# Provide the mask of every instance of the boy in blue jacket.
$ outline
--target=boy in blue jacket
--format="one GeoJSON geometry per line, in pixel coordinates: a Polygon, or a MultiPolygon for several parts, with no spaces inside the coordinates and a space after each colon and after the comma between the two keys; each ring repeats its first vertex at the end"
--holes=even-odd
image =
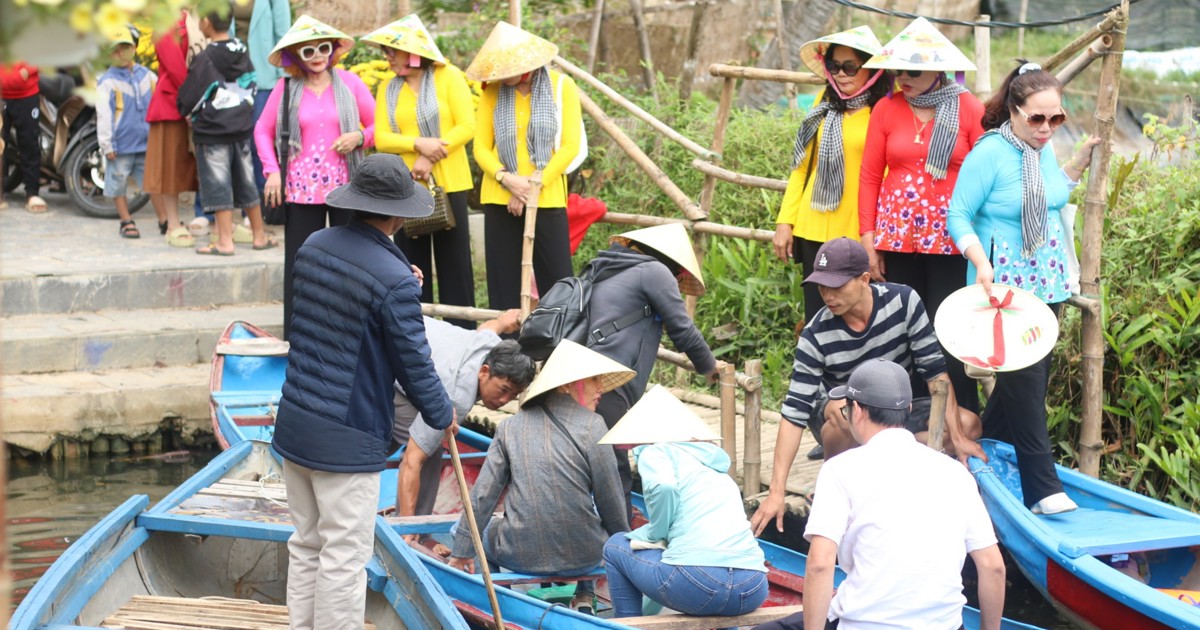
{"type": "Polygon", "coordinates": [[[97,132],[100,149],[106,160],[104,175],[104,196],[112,199],[119,216],[119,232],[122,237],[132,239],[141,238],[138,229],[131,217],[126,196],[128,180],[132,177],[138,187],[142,187],[149,126],[146,116],[150,100],[157,81],[157,75],[134,60],[139,31],[131,25],[120,29],[111,36],[111,67],[98,79],[96,108],[97,132]]]}

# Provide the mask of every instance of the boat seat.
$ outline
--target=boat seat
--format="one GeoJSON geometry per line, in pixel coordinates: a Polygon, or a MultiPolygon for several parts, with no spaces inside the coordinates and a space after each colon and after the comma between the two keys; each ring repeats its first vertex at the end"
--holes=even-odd
{"type": "Polygon", "coordinates": [[[533,584],[553,582],[562,582],[567,583],[604,578],[606,574],[603,567],[597,566],[584,574],[571,576],[527,574],[512,572],[496,572],[491,574],[492,581],[497,584],[511,585],[520,584],[533,584]]]}
{"type": "Polygon", "coordinates": [[[1071,512],[1038,517],[1044,525],[1048,526],[1062,537],[1058,550],[1072,559],[1087,555],[1097,556],[1200,545],[1200,528],[1197,524],[1138,514],[1081,508],[1071,512]]]}
{"type": "MultiPolygon", "coordinates": [[[[289,626],[287,606],[265,604],[254,600],[223,598],[203,598],[197,599],[177,597],[134,596],[99,625],[104,628],[123,628],[129,630],[157,630],[168,628],[183,630],[194,628],[252,628],[256,630],[286,630],[289,626]]],[[[364,630],[376,630],[376,626],[367,620],[364,630]]]]}
{"type": "Polygon", "coordinates": [[[619,624],[649,630],[709,630],[717,628],[755,626],[802,612],[803,605],[779,606],[762,607],[748,614],[737,616],[696,616],[676,614],[665,614],[649,616],[614,618],[609,621],[619,624]]]}
{"type": "Polygon", "coordinates": [[[229,408],[277,405],[281,397],[281,390],[227,390],[223,391],[212,392],[211,396],[214,403],[229,408]]]}
{"type": "Polygon", "coordinates": [[[272,338],[240,338],[218,343],[215,348],[215,353],[225,355],[280,357],[288,355],[290,348],[289,342],[272,338]]]}

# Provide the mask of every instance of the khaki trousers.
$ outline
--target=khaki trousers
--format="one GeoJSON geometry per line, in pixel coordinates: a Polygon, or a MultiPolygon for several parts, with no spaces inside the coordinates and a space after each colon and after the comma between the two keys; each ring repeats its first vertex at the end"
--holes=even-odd
{"type": "Polygon", "coordinates": [[[284,459],[284,467],[288,503],[295,529],[288,542],[289,560],[287,600],[291,630],[363,630],[365,615],[366,581],[365,567],[372,555],[376,512],[379,496],[380,473],[333,473],[312,470],[284,459]]]}

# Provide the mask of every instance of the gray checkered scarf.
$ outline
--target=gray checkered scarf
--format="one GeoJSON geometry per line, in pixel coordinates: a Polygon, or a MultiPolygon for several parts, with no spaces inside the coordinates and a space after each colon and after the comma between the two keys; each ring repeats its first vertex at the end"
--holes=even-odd
{"type": "MultiPolygon", "coordinates": [[[[305,85],[305,81],[293,79],[284,84],[290,86],[288,93],[283,96],[289,101],[290,120],[286,121],[282,120],[283,108],[279,108],[277,115],[276,134],[276,146],[282,146],[282,130],[286,124],[290,135],[288,150],[289,162],[291,157],[301,152],[303,145],[300,133],[299,108],[305,85]]],[[[360,130],[360,116],[356,100],[335,69],[331,70],[331,87],[333,91],[335,107],[337,111],[340,135],[360,130]]],[[[350,177],[354,176],[363,157],[363,148],[359,147],[345,156],[350,177]]]]}
{"type": "MultiPolygon", "coordinates": [[[[417,97],[416,116],[421,137],[430,138],[441,138],[440,121],[440,116],[433,73],[433,68],[426,68],[422,74],[420,91],[417,97]]],[[[389,81],[386,92],[386,102],[390,126],[393,133],[400,133],[396,120],[396,111],[399,95],[405,82],[402,77],[394,77],[389,81]]]]}
{"type": "MultiPolygon", "coordinates": [[[[817,155],[816,177],[811,198],[811,207],[817,211],[826,212],[836,210],[840,205],[845,185],[844,177],[843,112],[836,112],[828,101],[822,101],[809,112],[798,130],[793,151],[792,169],[797,168],[805,156],[808,145],[816,135],[819,127],[824,123],[824,129],[817,155]]],[[[864,93],[846,100],[846,112],[853,111],[868,106],[870,95],[864,93]]]]}
{"type": "Polygon", "coordinates": [[[1021,152],[1022,160],[1021,176],[1023,193],[1021,218],[1022,236],[1022,255],[1029,258],[1045,243],[1047,230],[1048,210],[1040,163],[1040,151],[1019,138],[1012,130],[1011,120],[1002,124],[999,128],[988,131],[983,137],[996,133],[1021,152]]]}
{"type": "MultiPolygon", "coordinates": [[[[531,89],[531,112],[527,135],[527,146],[530,157],[537,170],[543,170],[554,154],[554,144],[558,129],[557,110],[548,70],[543,67],[532,72],[531,89]]],[[[516,140],[517,136],[515,109],[515,87],[500,85],[493,121],[495,142],[500,160],[508,172],[518,173],[516,140]]]]}
{"type": "Polygon", "coordinates": [[[935,179],[946,179],[950,157],[953,152],[960,126],[959,111],[959,95],[968,90],[951,80],[947,85],[933,92],[908,98],[908,102],[914,107],[925,108],[935,108],[934,127],[926,158],[925,171],[935,179]]]}

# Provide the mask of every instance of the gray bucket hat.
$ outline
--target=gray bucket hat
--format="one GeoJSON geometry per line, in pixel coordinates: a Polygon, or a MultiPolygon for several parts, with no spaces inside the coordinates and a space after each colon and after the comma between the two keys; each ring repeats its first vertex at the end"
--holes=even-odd
{"type": "Polygon", "coordinates": [[[394,217],[419,218],[429,216],[434,210],[433,196],[426,188],[415,183],[407,166],[399,156],[381,153],[368,156],[364,159],[350,182],[336,188],[326,196],[326,203],[331,206],[344,209],[357,210],[394,217]]]}

